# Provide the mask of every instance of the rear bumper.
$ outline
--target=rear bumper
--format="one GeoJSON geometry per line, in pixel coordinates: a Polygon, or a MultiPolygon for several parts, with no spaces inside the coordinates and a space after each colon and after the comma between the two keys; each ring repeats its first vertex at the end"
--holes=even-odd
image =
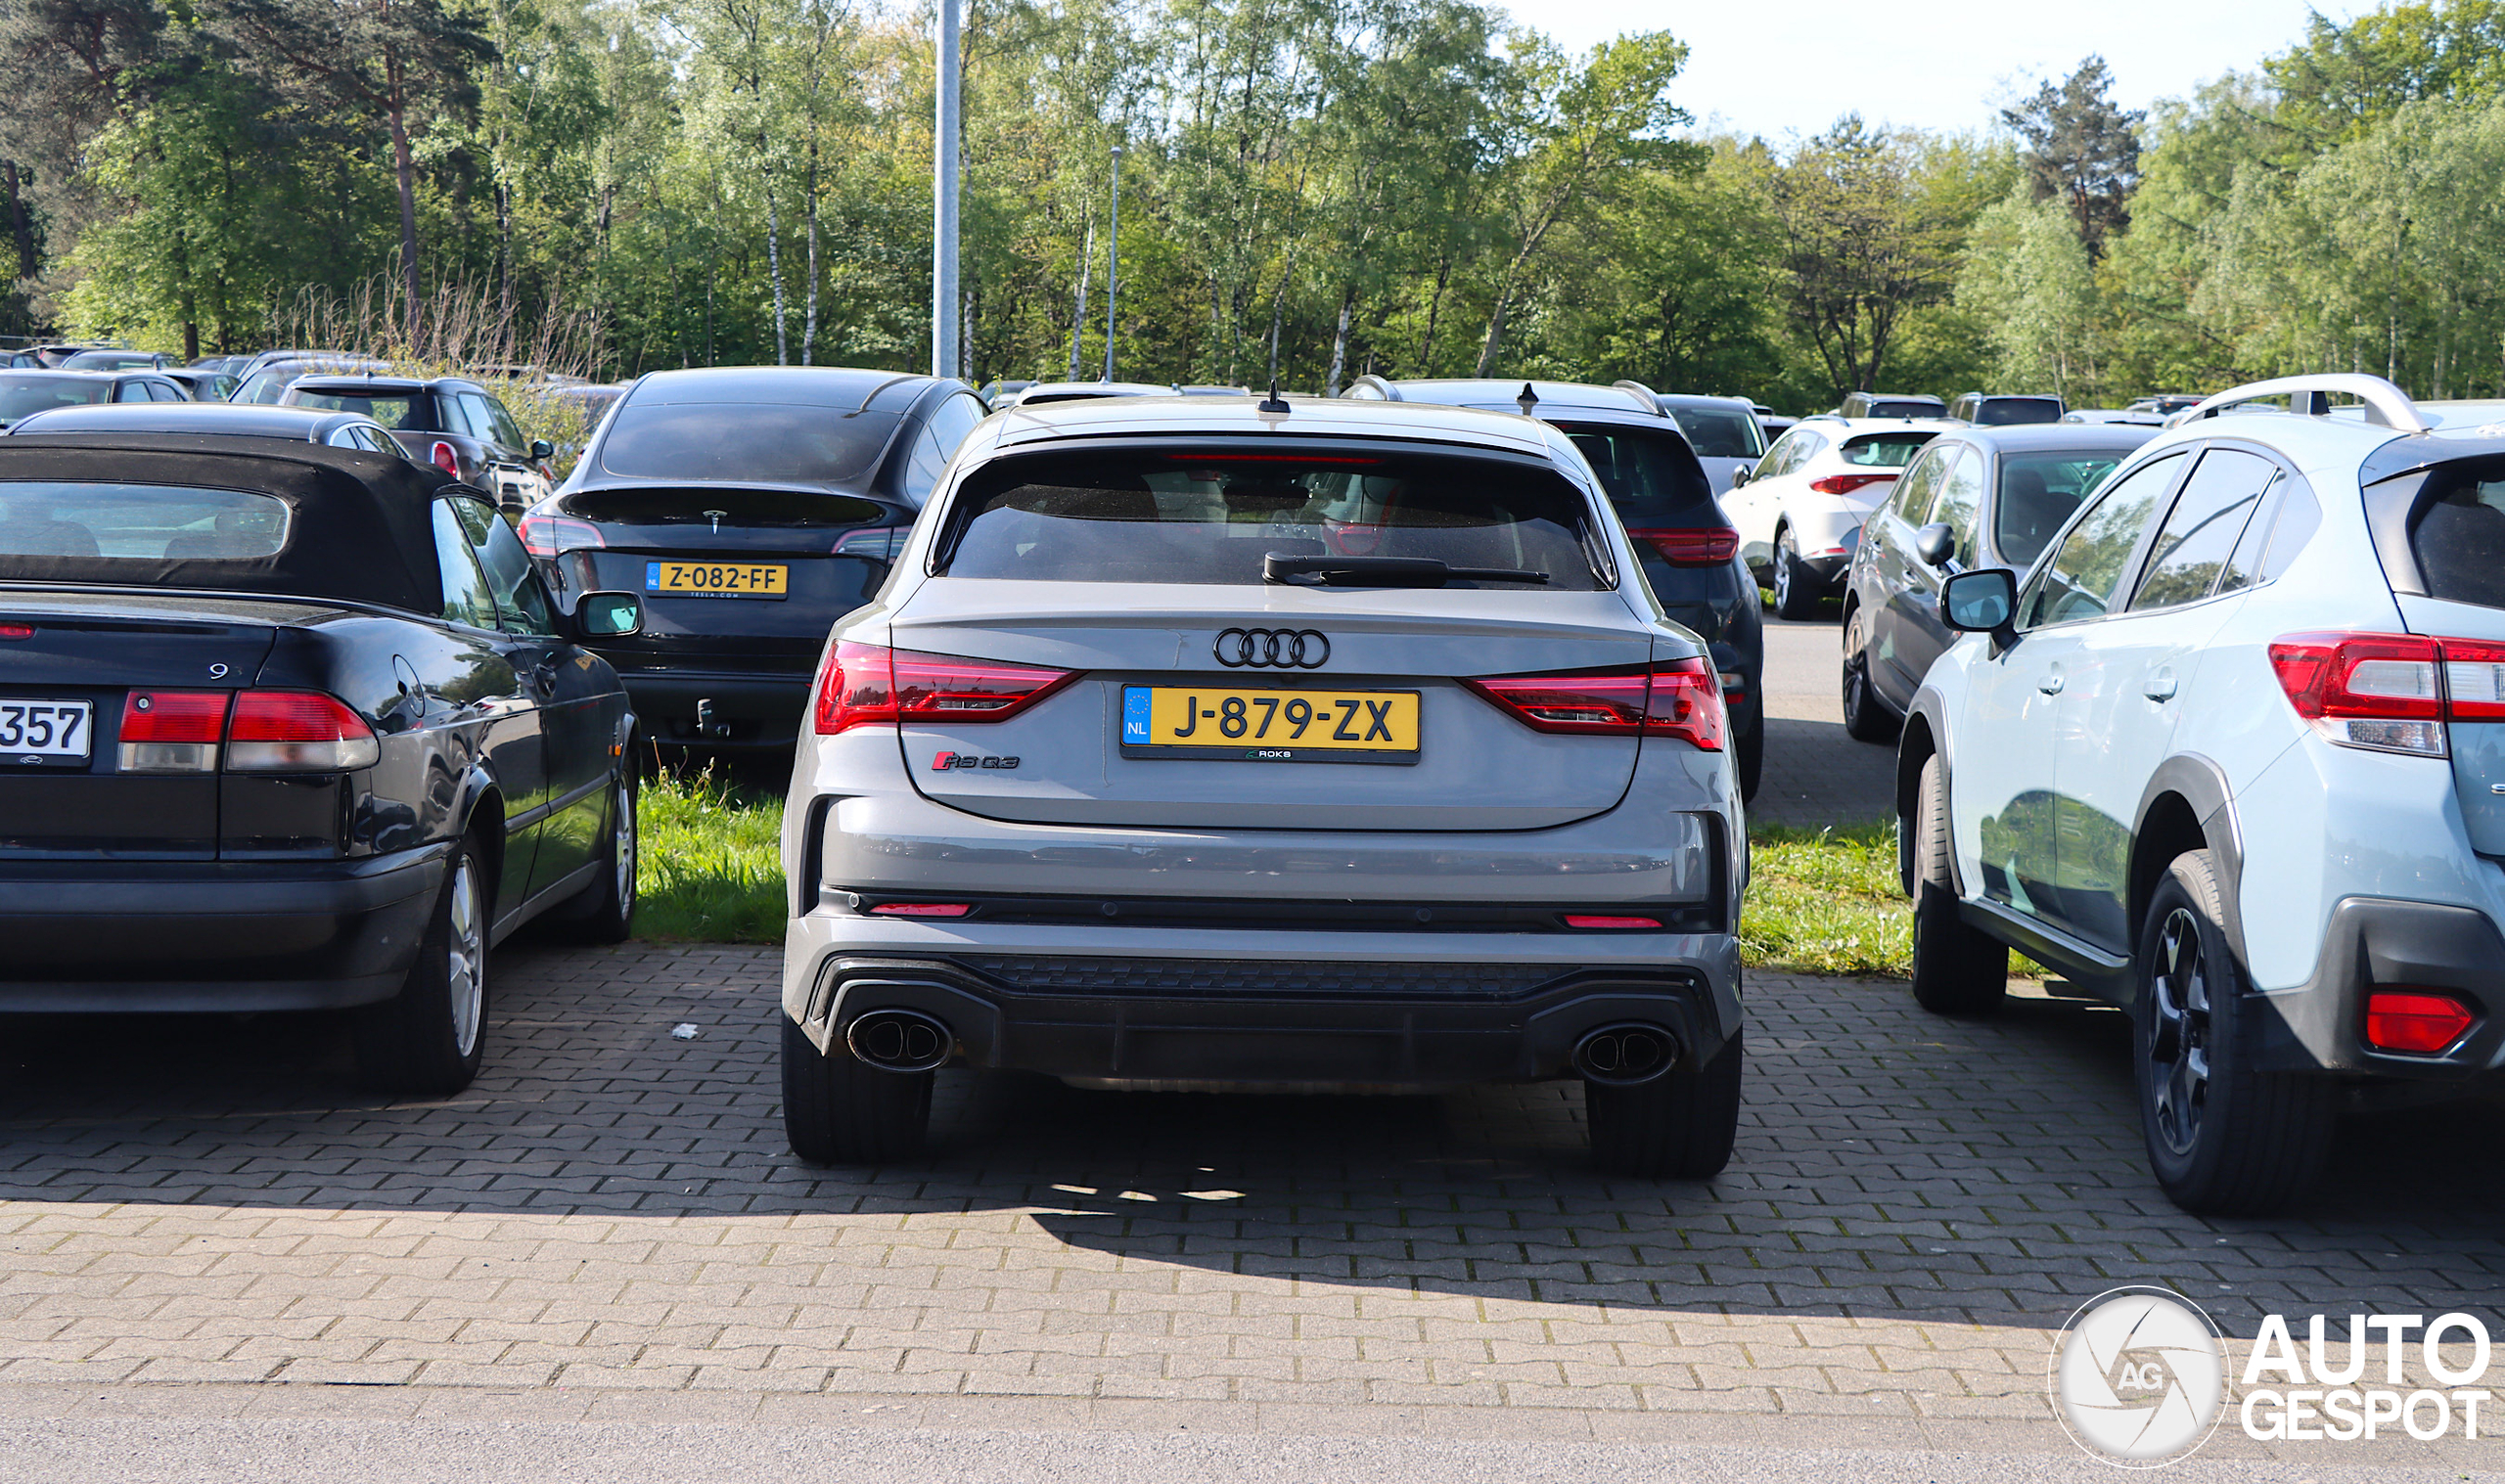
{"type": "Polygon", "coordinates": [[[731,672],[620,670],[620,679],[646,734],[660,742],[720,747],[776,747],[792,745],[797,739],[814,675],[806,670],[785,676],[731,672]],[[715,731],[701,730],[700,719],[709,719],[715,731]]]}
{"type": "Polygon", "coordinates": [[[439,846],[367,862],[260,865],[12,866],[0,875],[0,1012],[277,1011],[338,1008],[377,1002],[396,993],[414,958],[439,886],[447,851],[439,846]]]}
{"type": "Polygon", "coordinates": [[[841,1048],[851,1021],[872,1011],[909,1008],[941,1020],[955,1037],[955,1064],[1123,1081],[1427,1085],[1537,1080],[1571,1075],[1570,1055],[1586,1032],[1635,1020],[1668,1029],[1685,1058],[1710,1059],[1739,1022],[1737,944],[1727,934],[1665,939],[1655,949],[1687,949],[1687,955],[1599,965],[1576,962],[1554,937],[1537,943],[1550,961],[1424,963],[1402,959],[1300,959],[1222,942],[1264,934],[1175,934],[1161,957],[975,953],[880,954],[838,951],[808,957],[814,967],[787,981],[785,1008],[822,1049],[841,1048]]]}
{"type": "Polygon", "coordinates": [[[2262,1070],[2331,1071],[2422,1081],[2462,1080],[2505,1072],[2505,937],[2486,914],[2466,907],[2353,896],[2339,903],[2331,915],[2313,978],[2294,989],[2256,994],[2249,1002],[2262,1012],[2248,1017],[2250,1055],[2262,1070]],[[2432,1057],[2375,1051],[2363,1039],[2366,1000],[2372,989],[2426,986],[2468,1002],[2481,1017],[2454,1047],[2432,1057]]]}

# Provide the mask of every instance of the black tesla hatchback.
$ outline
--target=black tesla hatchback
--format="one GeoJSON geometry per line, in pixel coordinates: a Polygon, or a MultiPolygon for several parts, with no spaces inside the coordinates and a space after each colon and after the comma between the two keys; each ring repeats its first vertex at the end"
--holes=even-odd
{"type": "Polygon", "coordinates": [[[0,1012],[351,1011],[362,1076],[384,1091],[442,1093],[466,1086],[481,1062],[491,946],[535,915],[559,915],[595,939],[623,938],[635,904],[634,717],[613,670],[576,641],[635,628],[641,601],[627,593],[589,596],[560,609],[512,532],[478,492],[392,453],[313,443],[301,428],[291,437],[95,430],[0,438],[0,1012]]]}
{"type": "Polygon", "coordinates": [[[645,625],[639,636],[597,646],[619,672],[652,738],[661,742],[720,749],[791,746],[819,656],[832,623],[873,596],[951,454],[988,411],[964,382],[858,369],[750,367],[663,372],[640,378],[607,416],[565,485],[523,517],[520,534],[564,594],[589,590],[631,590],[645,600],[645,625]]]}

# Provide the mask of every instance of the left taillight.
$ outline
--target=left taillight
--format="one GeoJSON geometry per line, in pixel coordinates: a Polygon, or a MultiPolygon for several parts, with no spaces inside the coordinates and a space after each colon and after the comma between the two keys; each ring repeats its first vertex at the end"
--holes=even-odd
{"type": "Polygon", "coordinates": [[[457,479],[461,473],[457,453],[453,445],[446,441],[438,440],[433,443],[430,455],[431,463],[449,475],[457,479]]]}
{"type": "Polygon", "coordinates": [[[526,551],[536,558],[551,559],[572,550],[605,548],[605,538],[597,526],[579,519],[539,514],[530,514],[523,517],[518,525],[518,534],[526,551]]]}
{"type": "Polygon", "coordinates": [[[995,722],[1017,715],[1074,680],[1079,672],[1005,662],[894,650],[842,641],[830,649],[821,670],[814,726],[817,735],[831,735],[864,725],[905,722],[995,722]]]}
{"type": "Polygon", "coordinates": [[[1739,542],[1737,531],[1726,527],[1703,527],[1681,528],[1647,527],[1628,529],[1630,539],[1657,552],[1670,564],[1676,566],[1711,566],[1726,563],[1737,554],[1739,542]]]}
{"type": "Polygon", "coordinates": [[[1468,678],[1461,682],[1534,730],[1555,734],[1608,736],[1672,736],[1704,750],[1722,751],[1728,727],[1725,707],[1715,672],[1701,657],[1660,662],[1648,667],[1515,676],[1468,678]]]}
{"type": "Polygon", "coordinates": [[[369,725],[347,705],[323,693],[279,691],[212,692],[134,691],[126,697],[119,736],[118,768],[123,773],[204,773],[219,771],[221,756],[228,772],[342,772],[372,766],[379,759],[379,744],[369,725]]]}

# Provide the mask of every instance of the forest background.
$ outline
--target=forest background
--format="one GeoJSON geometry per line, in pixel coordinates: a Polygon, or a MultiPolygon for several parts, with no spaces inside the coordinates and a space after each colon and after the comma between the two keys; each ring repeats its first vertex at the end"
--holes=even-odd
{"type": "MultiPolygon", "coordinates": [[[[1637,379],[1662,389],[1745,394],[1795,414],[1828,406],[1845,389],[2057,391],[2080,406],[2301,370],[2370,370],[2436,397],[2505,391],[2505,0],[2428,0],[2309,25],[2302,37],[2145,114],[2118,109],[2101,60],[2005,104],[1994,130],[1951,135],[1880,129],[1848,114],[1815,137],[1767,140],[1702,131],[1679,106],[1683,44],[1656,31],[1572,55],[1470,0],[970,0],[965,12],[964,366],[968,379],[1095,377],[1104,369],[1110,166],[1121,146],[1119,379],[1335,389],[1358,374],[1637,379]]],[[[598,376],[729,362],[928,367],[933,18],[861,0],[0,0],[0,334],[102,336],[185,354],[256,349],[306,325],[353,323],[423,356],[448,317],[510,326],[515,343],[563,344],[598,376]]]]}

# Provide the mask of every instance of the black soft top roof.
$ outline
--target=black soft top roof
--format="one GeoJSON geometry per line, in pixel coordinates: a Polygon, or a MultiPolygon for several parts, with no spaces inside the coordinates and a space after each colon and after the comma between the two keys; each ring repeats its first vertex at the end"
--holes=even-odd
{"type": "Polygon", "coordinates": [[[0,504],[13,484],[24,482],[138,483],[250,491],[279,497],[293,509],[287,543],[270,557],[242,560],[35,557],[0,554],[0,581],[13,580],[201,588],[373,603],[432,616],[443,605],[429,510],[434,492],[452,480],[437,469],[368,451],[308,444],[239,446],[239,440],[209,436],[124,433],[32,434],[0,438],[0,504]]]}

